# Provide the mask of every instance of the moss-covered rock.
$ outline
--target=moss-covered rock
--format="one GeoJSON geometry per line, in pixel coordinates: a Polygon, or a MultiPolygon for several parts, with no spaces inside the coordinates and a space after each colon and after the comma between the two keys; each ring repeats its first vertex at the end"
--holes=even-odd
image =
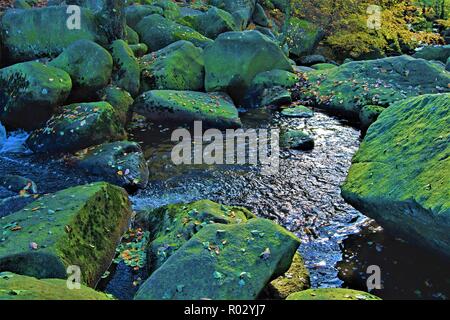
{"type": "Polygon", "coordinates": [[[336,68],[337,66],[333,64],[329,63],[319,63],[311,66],[311,68],[312,68],[316,70],[326,70],[336,68]]]}
{"type": "Polygon", "coordinates": [[[20,128],[28,130],[37,128],[47,121],[55,110],[57,106],[65,101],[69,95],[72,85],[71,77],[65,71],[52,67],[48,67],[38,62],[26,62],[13,65],[6,68],[0,69],[0,121],[8,127],[15,128],[20,128]]]}
{"type": "Polygon", "coordinates": [[[318,45],[324,34],[322,30],[311,22],[295,17],[291,17],[289,20],[287,33],[286,42],[289,48],[290,53],[298,57],[312,54],[318,45]]]}
{"type": "Polygon", "coordinates": [[[297,252],[294,256],[292,263],[288,271],[283,275],[279,277],[274,280],[267,286],[265,290],[269,298],[274,299],[285,299],[291,294],[308,289],[310,286],[310,281],[309,272],[304,263],[302,256],[297,252]]]}
{"type": "Polygon", "coordinates": [[[222,91],[226,92],[239,104],[243,103],[243,98],[249,88],[254,77],[263,72],[277,69],[281,70],[292,71],[292,67],[287,58],[277,44],[257,31],[247,31],[243,32],[228,32],[220,35],[215,41],[213,45],[209,46],[204,50],[205,66],[205,87],[208,92],[218,91],[222,91]]]}
{"type": "Polygon", "coordinates": [[[66,280],[58,279],[45,279],[41,280],[31,277],[16,274],[8,272],[2,272],[0,275],[0,300],[114,300],[111,296],[82,285],[80,289],[76,289],[72,290],[68,289],[66,280]]]}
{"type": "Polygon", "coordinates": [[[442,68],[428,61],[407,56],[400,56],[374,60],[351,62],[347,63],[336,68],[326,70],[309,72],[307,74],[309,86],[304,87],[302,97],[304,99],[312,98],[317,102],[317,106],[350,118],[358,119],[361,108],[367,105],[377,105],[387,107],[394,102],[413,96],[429,93],[449,92],[450,74],[442,68]]]}
{"type": "Polygon", "coordinates": [[[163,9],[160,7],[152,5],[145,5],[133,4],[135,5],[127,6],[125,9],[126,19],[128,27],[129,26],[133,29],[135,29],[138,23],[145,17],[150,15],[155,14],[163,15],[163,9]]]}
{"type": "Polygon", "coordinates": [[[280,146],[284,148],[290,149],[305,150],[309,150],[313,149],[315,144],[314,140],[311,136],[304,132],[300,130],[291,129],[287,129],[282,131],[280,135],[280,146]]]}
{"type": "Polygon", "coordinates": [[[194,46],[191,42],[182,40],[174,43],[158,51],[147,55],[141,58],[140,61],[142,72],[142,86],[141,91],[144,92],[155,89],[160,90],[186,90],[199,91],[204,88],[204,67],[203,50],[194,46]]]}
{"type": "Polygon", "coordinates": [[[282,104],[291,102],[291,96],[289,91],[284,89],[293,88],[298,81],[298,78],[295,74],[288,71],[275,69],[270,71],[263,72],[255,76],[250,85],[249,89],[248,89],[244,98],[243,105],[247,107],[260,107],[271,104],[277,101],[276,97],[285,94],[287,95],[287,101],[281,100],[282,104]]]}
{"type": "Polygon", "coordinates": [[[180,248],[157,270],[150,277],[141,287],[134,298],[139,300],[170,299],[185,300],[189,299],[238,300],[256,299],[263,289],[270,281],[286,272],[291,264],[292,259],[300,243],[296,237],[272,221],[256,218],[240,224],[211,224],[206,226],[180,248]]]}
{"type": "Polygon", "coordinates": [[[96,18],[92,12],[85,8],[81,8],[81,20],[80,29],[71,29],[67,28],[67,23],[70,16],[67,12],[68,6],[51,6],[51,7],[27,9],[25,10],[17,9],[9,10],[1,17],[0,32],[7,59],[12,62],[24,61],[31,60],[42,57],[54,57],[61,53],[67,46],[76,41],[82,39],[89,40],[103,44],[107,44],[107,37],[99,30],[96,18]]]}
{"type": "Polygon", "coordinates": [[[416,244],[432,248],[446,255],[450,255],[450,235],[448,231],[450,223],[450,160],[449,156],[450,149],[448,128],[450,121],[450,93],[437,95],[425,95],[404,100],[396,103],[381,113],[378,119],[369,129],[359,151],[355,156],[347,179],[342,188],[342,196],[356,208],[374,219],[394,234],[411,240],[416,244]]]}
{"type": "Polygon", "coordinates": [[[148,182],[149,173],[148,166],[141,148],[138,143],[125,141],[119,141],[117,142],[107,143],[87,149],[87,152],[82,154],[77,162],[76,166],[92,175],[96,176],[100,181],[104,181],[132,190],[139,188],[144,188],[148,182]]]}
{"type": "Polygon", "coordinates": [[[208,38],[191,28],[177,23],[156,14],[144,17],[136,26],[135,29],[138,33],[142,42],[146,44],[151,51],[157,51],[179,40],[186,40],[191,42],[195,45],[202,48],[212,43],[212,40],[208,38]]]}
{"type": "Polygon", "coordinates": [[[138,95],[140,87],[140,67],[138,62],[132,50],[124,40],[117,40],[112,43],[111,48],[112,55],[114,63],[113,82],[116,86],[122,88],[128,92],[134,97],[134,96],[138,95]]]}
{"type": "Polygon", "coordinates": [[[148,51],[148,46],[143,43],[138,43],[140,44],[133,45],[129,45],[130,48],[133,52],[135,56],[136,57],[138,58],[144,56],[148,51]]]}
{"type": "Polygon", "coordinates": [[[283,109],[281,112],[282,115],[286,117],[301,118],[309,118],[313,117],[314,113],[312,110],[304,106],[300,105],[296,106],[295,106],[283,109]]]}
{"type": "Polygon", "coordinates": [[[8,271],[38,278],[66,278],[66,267],[73,265],[80,267],[83,283],[93,287],[109,265],[114,255],[116,246],[121,236],[128,226],[128,222],[131,216],[131,209],[127,194],[123,189],[104,183],[96,183],[88,185],[74,187],[40,198],[23,209],[0,220],[0,226],[4,231],[0,244],[0,271],[8,271]]]}
{"type": "Polygon", "coordinates": [[[94,102],[92,103],[86,103],[74,104],[62,107],[59,113],[54,115],[46,124],[43,128],[35,130],[26,141],[27,144],[32,151],[39,153],[46,153],[73,152],[109,141],[120,140],[126,136],[124,129],[113,107],[108,102],[94,102]]]}
{"type": "Polygon", "coordinates": [[[291,294],[287,298],[287,300],[382,300],[377,297],[366,292],[359,291],[355,290],[340,288],[322,288],[318,289],[311,289],[291,294]]]}
{"type": "Polygon", "coordinates": [[[132,27],[127,26],[126,28],[126,32],[125,41],[126,41],[128,45],[135,45],[139,44],[139,37],[138,33],[131,28],[132,27]]]}
{"type": "Polygon", "coordinates": [[[421,58],[427,60],[432,60],[444,62],[445,64],[450,57],[450,43],[449,45],[441,46],[430,46],[422,48],[422,49],[413,55],[414,58],[421,58]]]}
{"type": "Polygon", "coordinates": [[[235,24],[234,18],[231,14],[226,11],[219,9],[215,7],[210,7],[208,10],[197,14],[187,15],[179,19],[178,22],[185,25],[189,26],[203,35],[208,38],[214,39],[222,33],[230,31],[237,31],[238,29],[235,24]]]}
{"type": "Polygon", "coordinates": [[[450,72],[450,57],[447,59],[446,66],[445,70],[450,72]]]}
{"type": "Polygon", "coordinates": [[[190,91],[154,90],[145,93],[138,97],[135,102],[133,108],[135,112],[146,117],[149,120],[159,122],[163,121],[183,124],[193,124],[194,120],[203,121],[204,128],[208,126],[215,128],[235,128],[241,126],[238,111],[229,97],[220,93],[206,93],[190,91]]]}
{"type": "Polygon", "coordinates": [[[271,23],[265,12],[264,8],[258,3],[256,3],[255,9],[252,16],[252,21],[256,24],[260,26],[266,27],[270,27],[271,23]]]}
{"type": "Polygon", "coordinates": [[[79,40],[70,45],[56,58],[49,63],[49,65],[66,71],[71,76],[73,83],[73,89],[72,96],[79,99],[88,99],[93,97],[97,91],[105,87],[109,82],[111,77],[113,65],[113,60],[110,53],[105,49],[96,43],[89,40],[79,40]]]}
{"type": "Polygon", "coordinates": [[[152,237],[152,241],[148,251],[151,272],[157,269],[174,253],[184,244],[205,226],[212,223],[231,224],[246,223],[247,219],[254,218],[254,215],[246,209],[241,207],[226,206],[207,200],[202,200],[187,204],[172,204],[153,210],[139,212],[136,219],[151,232],[152,237]]]}
{"type": "Polygon", "coordinates": [[[244,0],[240,1],[230,0],[210,0],[209,2],[210,4],[226,11],[232,14],[235,20],[237,27],[241,30],[246,28],[252,16],[255,9],[256,4],[256,0],[244,0]]]}
{"type": "Polygon", "coordinates": [[[109,86],[100,92],[101,100],[109,103],[113,107],[118,118],[121,124],[125,127],[131,121],[132,117],[132,107],[134,100],[131,95],[131,94],[121,88],[114,86],[109,86]]]}

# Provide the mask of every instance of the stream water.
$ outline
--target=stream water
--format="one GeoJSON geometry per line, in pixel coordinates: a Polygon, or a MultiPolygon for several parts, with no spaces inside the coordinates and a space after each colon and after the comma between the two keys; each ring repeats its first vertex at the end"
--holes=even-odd
{"type": "MultiPolygon", "coordinates": [[[[279,172],[271,176],[263,175],[256,166],[174,166],[170,160],[170,151],[174,144],[170,142],[170,130],[143,122],[135,122],[130,130],[130,139],[141,143],[149,163],[151,181],[148,186],[131,197],[134,209],[155,208],[171,203],[187,202],[207,198],[224,204],[245,206],[261,217],[272,219],[296,234],[303,241],[299,249],[310,272],[312,287],[331,287],[348,286],[365,290],[366,269],[372,262],[374,256],[383,257],[390,262],[395,258],[397,269],[414,258],[402,256],[403,247],[398,247],[398,239],[388,239],[377,225],[345,202],[340,195],[340,186],[345,178],[353,156],[359,146],[361,133],[350,124],[334,117],[318,112],[311,119],[297,119],[282,117],[279,113],[261,109],[242,114],[243,127],[253,129],[273,127],[303,129],[315,138],[315,148],[311,151],[282,151],[279,172]],[[391,251],[383,250],[390,247],[391,251]]],[[[3,145],[15,146],[16,150],[9,149],[0,153],[0,174],[19,174],[35,181],[40,193],[49,193],[75,185],[91,182],[91,178],[67,165],[64,161],[30,154],[20,147],[24,132],[7,136],[3,133],[3,145]]],[[[440,267],[438,271],[427,267],[420,271],[423,277],[411,277],[409,286],[411,290],[401,290],[399,283],[377,292],[381,297],[429,297],[438,299],[449,296],[449,285],[435,285],[442,279],[450,279],[447,261],[433,260],[440,267]]],[[[143,273],[137,274],[121,263],[112,267],[110,275],[99,284],[99,288],[113,294],[120,299],[131,299],[136,289],[131,283],[138,277],[142,280],[147,276],[143,273]]],[[[0,217],[20,209],[33,199],[19,197],[0,187],[0,217]]],[[[374,260],[388,270],[388,280],[396,284],[395,271],[392,263],[382,263],[378,258],[374,260]]]]}

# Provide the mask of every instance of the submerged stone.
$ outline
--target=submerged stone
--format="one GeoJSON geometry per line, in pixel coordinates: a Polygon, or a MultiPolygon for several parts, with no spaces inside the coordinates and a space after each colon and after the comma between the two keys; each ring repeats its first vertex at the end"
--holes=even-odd
{"type": "Polygon", "coordinates": [[[281,112],[282,115],[287,117],[300,118],[309,118],[313,117],[314,113],[312,110],[304,106],[300,105],[296,106],[283,109],[281,112]]]}

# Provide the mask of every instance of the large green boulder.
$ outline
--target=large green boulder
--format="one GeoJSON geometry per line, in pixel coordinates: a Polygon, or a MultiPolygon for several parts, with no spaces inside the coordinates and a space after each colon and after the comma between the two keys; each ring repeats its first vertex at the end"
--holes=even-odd
{"type": "Polygon", "coordinates": [[[140,59],[142,84],[141,92],[157,89],[160,90],[186,90],[199,91],[204,88],[204,66],[203,49],[195,47],[190,41],[180,40],[160,50],[147,55],[140,59]]]}
{"type": "Polygon", "coordinates": [[[220,93],[206,93],[190,91],[154,90],[143,94],[136,99],[134,105],[134,111],[139,114],[145,116],[148,120],[158,122],[167,122],[183,124],[193,124],[194,121],[202,121],[204,127],[220,128],[235,128],[241,126],[238,111],[229,97],[220,93]]]}
{"type": "Polygon", "coordinates": [[[59,279],[44,279],[40,280],[35,278],[16,274],[8,272],[2,272],[0,275],[0,300],[113,300],[113,298],[105,293],[96,291],[93,289],[83,285],[78,289],[69,289],[67,286],[67,280],[59,279]]]}
{"type": "Polygon", "coordinates": [[[286,300],[364,300],[381,300],[381,299],[369,293],[350,289],[338,288],[320,288],[318,289],[311,289],[294,293],[288,296],[286,300]]]}
{"type": "Polygon", "coordinates": [[[448,156],[450,152],[449,135],[450,111],[450,93],[445,94],[425,95],[399,101],[381,113],[377,120],[369,129],[359,151],[355,156],[347,179],[342,188],[342,196],[356,208],[378,222],[393,234],[410,240],[415,244],[435,249],[446,255],[450,255],[450,160],[448,156]]]}
{"type": "Polygon", "coordinates": [[[0,121],[5,125],[12,128],[19,128],[27,130],[38,128],[48,120],[57,107],[67,99],[72,88],[72,82],[70,76],[65,71],[52,67],[48,67],[38,62],[26,62],[13,65],[6,68],[0,69],[0,121]]]}
{"type": "Polygon", "coordinates": [[[208,92],[221,91],[227,92],[238,104],[242,103],[243,97],[249,88],[254,77],[262,72],[276,69],[292,71],[292,67],[287,58],[277,44],[264,35],[257,31],[246,31],[242,32],[228,32],[220,35],[213,44],[204,49],[205,67],[205,87],[208,92]]]}
{"type": "Polygon", "coordinates": [[[102,101],[106,101],[113,107],[118,118],[121,124],[126,127],[128,123],[132,120],[132,107],[134,100],[130,93],[116,86],[111,85],[107,87],[99,93],[102,101]]]}
{"type": "Polygon", "coordinates": [[[71,76],[73,84],[73,89],[72,96],[79,99],[88,99],[93,97],[97,91],[105,87],[109,82],[111,77],[113,65],[113,60],[110,53],[105,49],[96,43],[89,40],[79,40],[70,45],[56,58],[49,63],[49,65],[66,71],[71,76]]]}
{"type": "Polygon", "coordinates": [[[290,53],[298,57],[300,57],[313,54],[323,36],[323,31],[318,27],[312,23],[308,21],[295,17],[291,17],[288,23],[288,27],[286,39],[286,42],[289,48],[290,53]]]}
{"type": "Polygon", "coordinates": [[[148,166],[141,148],[138,143],[125,141],[117,141],[119,142],[106,143],[95,147],[89,148],[87,152],[82,154],[78,160],[76,166],[94,176],[100,181],[104,181],[132,190],[139,188],[144,188],[148,182],[149,173],[148,166]]]}
{"type": "Polygon", "coordinates": [[[419,51],[414,54],[413,57],[416,58],[421,58],[427,60],[432,60],[444,62],[445,64],[450,57],[450,43],[449,45],[441,46],[428,46],[423,48],[419,51]]]}
{"type": "Polygon", "coordinates": [[[234,18],[231,14],[226,11],[219,9],[215,7],[210,7],[207,11],[201,12],[198,14],[186,15],[177,21],[192,28],[210,39],[214,39],[222,33],[230,31],[237,31],[238,29],[235,24],[234,18]]]}
{"type": "Polygon", "coordinates": [[[129,220],[132,212],[127,193],[122,189],[104,182],[74,187],[45,196],[30,204],[20,211],[0,219],[0,227],[3,232],[0,244],[0,272],[7,271],[38,278],[67,278],[66,270],[67,266],[79,266],[81,273],[81,282],[94,287],[111,262],[115,253],[115,249],[123,233],[127,229],[129,220]]]}
{"type": "Polygon", "coordinates": [[[212,5],[229,12],[233,15],[236,24],[238,28],[242,30],[246,28],[252,16],[255,9],[256,4],[256,0],[243,0],[239,1],[233,0],[211,0],[208,2],[212,5]]]}
{"type": "Polygon", "coordinates": [[[148,46],[150,51],[157,51],[179,40],[186,40],[192,42],[193,44],[202,48],[212,43],[212,40],[208,38],[191,28],[177,23],[161,16],[157,14],[144,17],[136,26],[135,29],[138,33],[142,42],[148,46]]]}
{"type": "Polygon", "coordinates": [[[246,209],[241,207],[226,206],[207,200],[201,200],[187,204],[171,204],[157,209],[140,212],[137,216],[137,220],[150,231],[153,239],[148,250],[148,261],[150,261],[150,271],[152,272],[159,268],[165,261],[206,225],[214,223],[229,224],[234,224],[245,223],[249,219],[255,217],[252,213],[246,209]]]}
{"type": "Polygon", "coordinates": [[[0,32],[4,48],[6,59],[12,62],[32,60],[37,58],[46,57],[54,57],[61,53],[67,46],[76,41],[82,39],[89,40],[103,44],[107,44],[107,37],[99,30],[96,18],[92,12],[85,8],[81,8],[80,25],[80,29],[75,28],[71,29],[67,28],[68,19],[72,16],[68,12],[68,6],[51,6],[51,7],[27,9],[23,10],[17,9],[9,10],[1,17],[0,32]]]}
{"type": "Polygon", "coordinates": [[[171,256],[140,288],[135,297],[138,300],[159,300],[163,299],[186,300],[212,299],[217,300],[247,300],[256,299],[268,283],[273,279],[283,274],[289,269],[293,257],[300,243],[294,235],[272,221],[264,219],[254,218],[245,223],[237,224],[211,224],[204,227],[171,256]]]}
{"type": "MultiPolygon", "coordinates": [[[[243,104],[247,107],[257,107],[264,106],[264,102],[266,97],[270,95],[270,93],[276,91],[281,91],[278,89],[289,89],[294,87],[299,80],[297,75],[288,71],[275,69],[258,74],[252,81],[248,90],[245,95],[243,104]]],[[[289,91],[288,94],[290,96],[289,91]]]]}
{"type": "Polygon", "coordinates": [[[132,50],[124,40],[115,40],[111,45],[111,50],[114,63],[113,82],[116,86],[122,88],[128,92],[134,97],[134,96],[138,95],[140,87],[140,67],[138,62],[132,50]]]}
{"type": "Polygon", "coordinates": [[[318,107],[351,118],[358,119],[361,108],[367,105],[375,105],[387,107],[394,102],[413,96],[430,93],[450,92],[450,74],[442,68],[431,62],[421,59],[416,59],[406,55],[375,60],[349,62],[333,69],[307,72],[307,84],[302,90],[301,99],[313,98],[316,102],[318,107]]]}
{"type": "Polygon", "coordinates": [[[62,107],[60,111],[47,121],[46,125],[42,128],[35,130],[26,141],[29,148],[36,153],[58,153],[73,152],[109,141],[120,140],[126,136],[123,126],[118,117],[113,107],[108,102],[94,102],[92,103],[86,103],[74,104],[62,107]]]}

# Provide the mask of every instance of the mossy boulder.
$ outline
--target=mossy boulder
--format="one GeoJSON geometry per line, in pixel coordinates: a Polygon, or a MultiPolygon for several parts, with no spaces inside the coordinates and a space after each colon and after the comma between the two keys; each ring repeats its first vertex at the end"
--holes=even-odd
{"type": "Polygon", "coordinates": [[[292,67],[287,58],[277,44],[264,35],[257,31],[245,31],[243,32],[228,32],[220,35],[213,44],[204,49],[205,67],[205,87],[208,92],[221,91],[227,92],[233,98],[235,102],[239,104],[243,103],[243,98],[252,84],[251,83],[255,76],[263,72],[277,69],[281,70],[292,71],[292,67]]]}
{"type": "Polygon", "coordinates": [[[415,244],[437,250],[446,255],[450,255],[450,235],[448,231],[450,223],[450,160],[448,156],[450,149],[448,128],[450,121],[450,93],[445,94],[425,95],[404,100],[394,104],[389,108],[382,112],[378,119],[369,129],[360,149],[355,156],[346,181],[342,188],[342,196],[353,206],[379,223],[394,234],[410,240],[415,244]]]}
{"type": "Polygon", "coordinates": [[[286,272],[291,264],[294,255],[300,243],[298,238],[275,223],[269,220],[254,218],[245,223],[237,224],[211,224],[204,227],[171,256],[160,268],[156,270],[137,292],[135,299],[140,300],[170,299],[179,300],[197,300],[202,299],[225,300],[247,300],[256,299],[263,289],[270,281],[286,272]]]}
{"type": "Polygon", "coordinates": [[[324,35],[323,31],[317,26],[310,22],[306,20],[295,17],[291,17],[288,23],[288,27],[286,39],[286,42],[289,48],[289,52],[293,55],[299,57],[305,56],[314,53],[314,52],[324,35]]]}
{"type": "Polygon", "coordinates": [[[355,290],[340,288],[321,288],[317,289],[311,289],[295,293],[288,296],[286,300],[381,300],[381,299],[369,293],[355,290]]]}
{"type": "Polygon", "coordinates": [[[97,91],[105,87],[109,82],[111,77],[113,65],[113,60],[111,54],[105,49],[96,43],[89,40],[79,40],[70,45],[56,58],[49,63],[49,65],[66,71],[71,76],[73,84],[73,89],[72,96],[79,99],[92,98],[97,91]]]}
{"type": "Polygon", "coordinates": [[[132,50],[124,40],[115,40],[111,45],[111,50],[114,63],[113,82],[116,86],[122,88],[128,92],[134,97],[139,94],[140,84],[140,67],[138,62],[132,50]]]}
{"type": "Polygon", "coordinates": [[[179,19],[178,22],[182,24],[186,25],[197,31],[206,37],[211,39],[215,39],[219,34],[230,31],[237,31],[238,29],[235,24],[234,18],[231,14],[226,11],[219,9],[215,7],[210,7],[207,11],[203,12],[201,11],[197,14],[187,15],[179,19]]]}
{"type": "Polygon", "coordinates": [[[255,9],[252,16],[252,22],[260,26],[266,27],[270,27],[271,25],[271,23],[265,12],[264,8],[258,3],[256,3],[255,9]]]}
{"type": "Polygon", "coordinates": [[[333,64],[329,63],[319,63],[311,66],[311,68],[312,68],[316,70],[326,70],[336,68],[337,66],[333,64]]]}
{"type": "Polygon", "coordinates": [[[152,5],[143,5],[135,4],[126,7],[125,10],[126,19],[127,25],[133,29],[135,29],[138,23],[145,17],[150,15],[155,14],[163,15],[163,9],[160,7],[152,5]]]}
{"type": "Polygon", "coordinates": [[[428,46],[423,48],[419,51],[414,54],[413,57],[418,59],[421,58],[427,60],[432,60],[444,62],[445,64],[450,57],[450,43],[449,45],[441,46],[428,46]]]}
{"type": "Polygon", "coordinates": [[[447,59],[446,66],[445,70],[450,72],[450,57],[447,59]]]}
{"type": "Polygon", "coordinates": [[[95,291],[94,289],[81,285],[81,288],[72,290],[68,289],[67,284],[67,280],[57,279],[44,279],[40,280],[35,278],[16,274],[8,272],[2,272],[0,275],[0,300],[113,300],[112,297],[102,292],[95,291]]]}
{"type": "Polygon", "coordinates": [[[292,263],[288,271],[284,274],[269,283],[265,290],[269,298],[274,299],[286,299],[290,294],[305,290],[310,287],[310,279],[309,272],[304,263],[302,256],[297,252],[294,256],[292,263]]]}
{"type": "Polygon", "coordinates": [[[305,106],[299,105],[291,107],[287,108],[286,108],[281,111],[281,114],[286,117],[299,118],[310,118],[314,116],[314,112],[310,109],[305,106]]]}
{"type": "Polygon", "coordinates": [[[67,23],[70,16],[67,12],[68,6],[51,6],[51,7],[27,9],[25,10],[18,9],[8,10],[1,16],[0,31],[5,53],[6,59],[12,62],[26,61],[44,57],[54,57],[61,53],[65,48],[74,42],[81,39],[89,40],[103,44],[107,43],[107,37],[99,30],[97,21],[93,13],[89,10],[85,8],[81,8],[81,20],[80,29],[68,29],[67,23]]]}
{"type": "Polygon", "coordinates": [[[255,216],[247,209],[240,207],[222,205],[208,200],[202,200],[187,204],[172,204],[157,209],[139,212],[136,219],[151,232],[152,238],[148,253],[150,264],[150,271],[152,272],[157,269],[173,254],[206,225],[214,223],[227,224],[234,224],[245,223],[249,219],[255,216]]]}
{"type": "Polygon", "coordinates": [[[48,67],[38,62],[26,62],[13,65],[0,70],[0,120],[5,126],[13,128],[19,128],[27,130],[38,128],[49,119],[56,109],[58,105],[62,103],[67,99],[72,88],[72,82],[70,76],[65,71],[52,67],[48,67]]]}
{"type": "Polygon", "coordinates": [[[204,88],[204,78],[205,74],[204,69],[203,49],[194,46],[190,41],[180,40],[160,50],[147,55],[140,59],[140,63],[142,71],[142,92],[156,89],[159,90],[186,90],[199,91],[204,88]]]}
{"type": "Polygon", "coordinates": [[[92,103],[86,103],[74,104],[62,107],[60,111],[49,119],[44,127],[36,130],[29,137],[26,142],[29,148],[36,153],[56,153],[73,152],[106,142],[110,141],[119,140],[126,136],[124,129],[113,107],[108,102],[94,102],[92,103]]]}
{"type": "Polygon", "coordinates": [[[283,148],[301,150],[312,150],[315,144],[314,139],[309,135],[303,131],[299,130],[292,129],[288,129],[282,131],[280,135],[280,146],[283,148]]]}
{"type": "Polygon", "coordinates": [[[238,28],[242,30],[246,28],[252,16],[255,9],[256,4],[256,0],[245,0],[241,1],[229,0],[210,0],[209,3],[214,6],[224,10],[232,14],[234,18],[236,24],[238,28]]]}
{"type": "Polygon", "coordinates": [[[177,23],[171,20],[165,18],[157,14],[144,17],[136,26],[135,29],[138,33],[142,42],[146,44],[151,51],[157,51],[179,40],[186,40],[191,42],[195,45],[202,48],[212,43],[212,40],[208,38],[191,28],[177,23]]]}
{"type": "Polygon", "coordinates": [[[123,189],[102,182],[88,185],[74,187],[45,196],[30,204],[20,211],[0,219],[0,226],[4,232],[0,244],[0,271],[8,271],[38,278],[67,278],[66,268],[72,265],[80,267],[83,285],[95,286],[100,277],[108,267],[115,253],[115,249],[123,233],[127,229],[129,220],[131,216],[131,209],[127,194],[123,189]]]}
{"type": "Polygon", "coordinates": [[[126,41],[128,45],[134,45],[139,44],[139,36],[136,31],[134,31],[131,27],[127,26],[126,28],[126,32],[125,41],[126,41]]]}
{"type": "Polygon", "coordinates": [[[255,76],[250,85],[249,89],[248,89],[244,98],[243,105],[247,107],[259,107],[267,105],[274,102],[273,96],[280,94],[287,94],[287,101],[282,101],[287,103],[291,102],[291,96],[288,90],[282,90],[291,88],[295,86],[299,79],[295,74],[288,71],[275,69],[270,71],[263,72],[255,76]],[[268,101],[268,97],[271,101],[268,101]]]}
{"type": "Polygon", "coordinates": [[[125,127],[131,121],[132,117],[132,107],[134,100],[130,93],[129,93],[123,89],[113,85],[107,87],[103,90],[100,93],[101,100],[109,103],[113,107],[118,118],[121,124],[125,127]]]}
{"type": "Polygon", "coordinates": [[[229,97],[221,93],[206,93],[190,91],[154,90],[145,93],[138,97],[134,103],[133,110],[137,113],[146,117],[148,120],[158,122],[169,122],[183,124],[193,124],[194,121],[203,121],[204,127],[221,128],[235,128],[241,126],[238,111],[229,97]]]}
{"type": "Polygon", "coordinates": [[[449,92],[450,74],[440,67],[426,60],[413,58],[407,55],[374,60],[350,62],[332,69],[308,72],[307,75],[309,86],[304,87],[301,99],[313,98],[316,102],[317,106],[346,117],[358,119],[361,108],[367,105],[377,105],[386,107],[395,102],[413,96],[430,93],[449,92]]]}
{"type": "Polygon", "coordinates": [[[148,46],[143,43],[138,43],[140,44],[133,45],[129,45],[130,48],[133,52],[135,56],[136,57],[138,58],[144,56],[148,51],[148,46]]]}
{"type": "Polygon", "coordinates": [[[83,152],[76,164],[77,167],[95,176],[101,181],[105,181],[125,188],[128,190],[134,190],[138,188],[144,188],[148,182],[149,173],[148,166],[141,148],[138,143],[125,141],[119,141],[117,142],[107,143],[90,148],[84,153],[83,152]]]}

